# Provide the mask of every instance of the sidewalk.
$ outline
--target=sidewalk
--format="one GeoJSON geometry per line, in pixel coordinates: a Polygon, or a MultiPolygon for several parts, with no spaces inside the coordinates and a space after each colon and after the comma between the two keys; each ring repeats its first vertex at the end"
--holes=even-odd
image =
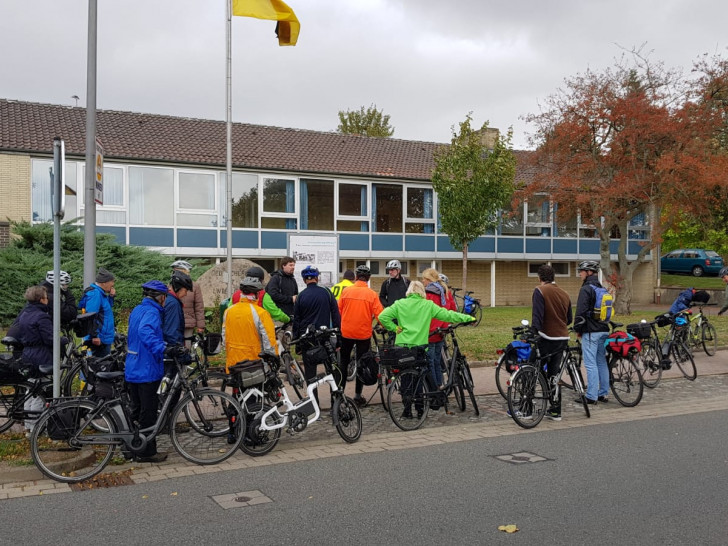
{"type": "MultiPolygon", "coordinates": [[[[507,403],[496,391],[494,367],[472,367],[480,416],[475,416],[469,398],[465,412],[460,412],[451,404],[449,414],[443,410],[431,411],[422,429],[409,432],[398,430],[382,407],[375,387],[364,388],[367,399],[374,395],[369,406],[362,409],[363,433],[358,443],[345,444],[338,435],[330,419],[326,414],[302,433],[291,436],[284,432],[276,449],[266,457],[252,458],[240,453],[219,465],[199,466],[185,461],[173,449],[167,437],[159,437],[159,449],[170,453],[166,463],[153,465],[149,463],[107,467],[108,472],[118,472],[132,468],[131,482],[138,483],[183,476],[357,453],[408,448],[488,437],[526,433],[506,415],[507,403]]],[[[545,421],[535,430],[592,425],[724,409],[728,409],[728,398],[725,394],[728,383],[728,351],[724,350],[711,357],[701,353],[695,357],[698,374],[696,382],[686,381],[677,367],[663,373],[663,378],[657,389],[646,389],[642,400],[636,408],[624,408],[611,398],[609,404],[599,404],[592,409],[592,418],[587,419],[580,405],[573,403],[573,396],[564,396],[562,422],[545,421]]],[[[35,467],[15,467],[0,463],[0,499],[71,491],[68,486],[45,479],[35,467]]],[[[354,384],[348,384],[347,394],[353,396],[354,384]]]]}

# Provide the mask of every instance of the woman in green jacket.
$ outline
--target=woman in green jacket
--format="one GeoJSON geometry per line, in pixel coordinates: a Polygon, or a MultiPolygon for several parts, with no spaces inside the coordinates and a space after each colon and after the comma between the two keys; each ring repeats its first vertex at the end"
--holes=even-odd
{"type": "Polygon", "coordinates": [[[396,332],[395,345],[403,347],[427,347],[428,342],[430,322],[433,317],[442,321],[452,323],[471,322],[475,320],[473,317],[437,306],[434,302],[426,299],[424,285],[419,281],[411,281],[405,298],[396,301],[381,312],[378,318],[382,325],[388,330],[396,332]],[[394,323],[392,319],[396,319],[398,324],[394,323]]]}

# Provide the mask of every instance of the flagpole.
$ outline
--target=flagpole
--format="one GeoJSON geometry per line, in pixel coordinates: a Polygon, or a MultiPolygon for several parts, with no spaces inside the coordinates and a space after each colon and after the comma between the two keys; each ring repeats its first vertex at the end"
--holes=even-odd
{"type": "Polygon", "coordinates": [[[231,34],[232,6],[232,0],[226,0],[226,6],[226,114],[226,230],[227,256],[227,297],[232,298],[232,180],[232,109],[231,105],[232,99],[231,34]]]}

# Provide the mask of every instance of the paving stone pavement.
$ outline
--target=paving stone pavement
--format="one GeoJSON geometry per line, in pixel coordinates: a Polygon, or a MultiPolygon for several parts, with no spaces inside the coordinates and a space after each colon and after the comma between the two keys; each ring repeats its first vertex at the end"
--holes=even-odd
{"type": "MultiPolygon", "coordinates": [[[[680,378],[665,378],[656,389],[646,389],[641,403],[633,408],[622,407],[611,396],[609,403],[592,406],[592,417],[587,419],[581,406],[574,403],[572,391],[563,390],[562,421],[555,422],[545,419],[534,429],[528,431],[520,428],[506,414],[507,404],[499,394],[477,394],[480,415],[475,417],[469,399],[465,413],[451,405],[449,414],[443,410],[431,411],[423,427],[417,431],[404,432],[397,428],[379,403],[362,408],[363,436],[355,444],[347,444],[338,435],[326,411],[321,422],[315,422],[302,433],[292,436],[284,432],[276,449],[270,455],[255,458],[239,453],[221,464],[210,466],[200,466],[187,462],[174,452],[167,437],[159,437],[159,449],[171,452],[168,460],[161,464],[141,464],[107,467],[109,471],[120,471],[132,468],[131,481],[137,484],[199,474],[271,465],[310,459],[342,456],[369,452],[408,449],[424,446],[500,436],[628,421],[728,409],[728,375],[701,375],[693,382],[680,378]]],[[[46,479],[27,479],[0,484],[0,500],[20,497],[71,492],[70,486],[46,479]]],[[[7,467],[0,466],[0,483],[7,467]]]]}

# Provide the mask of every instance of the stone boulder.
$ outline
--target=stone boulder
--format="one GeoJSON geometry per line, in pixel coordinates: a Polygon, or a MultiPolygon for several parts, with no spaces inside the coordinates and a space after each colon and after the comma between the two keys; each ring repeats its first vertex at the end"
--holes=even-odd
{"type": "MultiPolygon", "coordinates": [[[[219,303],[227,298],[227,262],[223,261],[209,269],[196,282],[201,289],[206,307],[216,307],[219,303]]],[[[260,267],[259,264],[247,259],[233,259],[232,266],[233,292],[237,290],[241,281],[244,277],[247,270],[254,266],[260,267]]],[[[271,276],[266,271],[263,285],[266,286],[271,276]]]]}

